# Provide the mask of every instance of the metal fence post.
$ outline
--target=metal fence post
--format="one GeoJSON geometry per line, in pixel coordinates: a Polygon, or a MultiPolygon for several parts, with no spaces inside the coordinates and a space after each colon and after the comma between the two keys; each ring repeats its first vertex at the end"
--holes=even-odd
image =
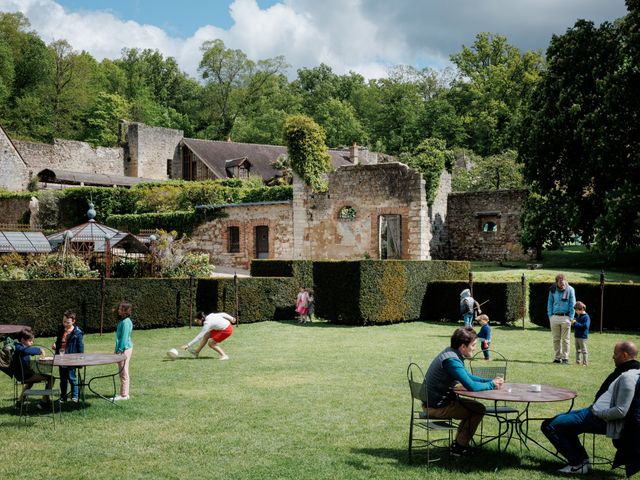
{"type": "Polygon", "coordinates": [[[604,296],[605,280],[605,276],[604,271],[602,268],[600,275],[600,333],[603,333],[603,322],[604,302],[604,296]]]}
{"type": "Polygon", "coordinates": [[[523,271],[521,278],[521,300],[522,320],[522,324],[523,330],[525,329],[525,325],[526,305],[526,281],[525,274],[523,271]]]}

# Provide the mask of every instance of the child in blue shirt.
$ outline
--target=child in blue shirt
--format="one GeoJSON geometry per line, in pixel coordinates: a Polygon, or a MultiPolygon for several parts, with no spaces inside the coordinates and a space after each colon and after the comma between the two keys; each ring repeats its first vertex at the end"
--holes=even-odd
{"type": "Polygon", "coordinates": [[[574,328],[576,357],[576,364],[586,366],[588,365],[588,356],[587,343],[590,324],[590,318],[586,311],[586,305],[580,301],[575,302],[575,316],[572,322],[574,328]],[[582,355],[582,362],[581,361],[581,353],[582,355]]]}
{"type": "Polygon", "coordinates": [[[480,342],[481,347],[485,360],[489,360],[490,356],[489,352],[491,341],[491,335],[489,323],[489,317],[485,314],[477,316],[476,320],[480,323],[481,327],[478,333],[478,342],[480,342]]]}

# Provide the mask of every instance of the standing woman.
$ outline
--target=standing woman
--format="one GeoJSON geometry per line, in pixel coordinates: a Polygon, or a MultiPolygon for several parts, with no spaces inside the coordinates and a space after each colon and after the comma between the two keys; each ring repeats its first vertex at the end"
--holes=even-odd
{"type": "Polygon", "coordinates": [[[132,321],[130,317],[132,312],[132,304],[127,301],[121,301],[118,305],[116,311],[119,319],[116,330],[116,338],[115,353],[124,354],[126,359],[119,363],[120,371],[119,375],[120,379],[120,394],[113,398],[114,401],[129,400],[129,365],[132,354],[133,344],[131,338],[133,327],[132,321]]]}

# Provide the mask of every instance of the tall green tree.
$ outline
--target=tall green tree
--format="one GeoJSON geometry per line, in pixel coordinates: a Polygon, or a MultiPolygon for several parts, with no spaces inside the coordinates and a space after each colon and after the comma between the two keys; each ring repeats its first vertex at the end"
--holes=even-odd
{"type": "MultiPolygon", "coordinates": [[[[525,233],[533,243],[542,244],[549,241],[565,241],[578,233],[587,245],[595,240],[605,250],[615,254],[640,244],[640,225],[637,190],[640,177],[640,145],[638,141],[638,113],[640,109],[638,63],[637,32],[640,25],[637,0],[627,1],[630,12],[624,20],[616,24],[604,23],[597,28],[591,21],[580,20],[563,35],[553,37],[547,53],[548,69],[534,93],[528,113],[523,120],[521,130],[520,158],[524,162],[526,181],[541,199],[535,205],[542,204],[565,213],[561,216],[550,215],[551,220],[539,226],[525,223],[525,233]],[[613,223],[612,218],[625,221],[613,223]]],[[[537,206],[529,216],[535,217],[537,206]]]]}
{"type": "Polygon", "coordinates": [[[245,53],[238,49],[228,49],[220,39],[204,42],[201,48],[203,55],[199,68],[205,83],[203,101],[208,108],[210,113],[209,123],[211,139],[223,139],[230,138],[236,119],[252,105],[262,94],[271,79],[285,70],[287,66],[283,57],[276,57],[268,59],[255,61],[249,59],[245,53]]]}
{"type": "Polygon", "coordinates": [[[509,44],[504,36],[480,32],[472,46],[463,46],[462,51],[450,57],[458,69],[459,77],[448,96],[449,101],[463,118],[468,140],[465,146],[483,156],[493,155],[514,147],[515,143],[515,129],[523,104],[537,82],[543,65],[542,53],[529,51],[522,53],[515,47],[509,44]]]}
{"type": "Polygon", "coordinates": [[[454,156],[452,151],[448,149],[444,140],[437,138],[427,138],[420,143],[411,153],[405,153],[399,157],[401,161],[421,172],[426,184],[425,188],[427,201],[430,204],[434,201],[437,191],[441,175],[445,168],[449,171],[452,171],[454,156]]]}
{"type": "Polygon", "coordinates": [[[487,157],[479,157],[475,158],[470,168],[460,167],[454,169],[454,175],[452,183],[452,187],[454,191],[467,191],[492,190],[524,187],[523,173],[522,172],[523,168],[521,164],[517,162],[517,152],[510,150],[500,154],[487,157]]]}

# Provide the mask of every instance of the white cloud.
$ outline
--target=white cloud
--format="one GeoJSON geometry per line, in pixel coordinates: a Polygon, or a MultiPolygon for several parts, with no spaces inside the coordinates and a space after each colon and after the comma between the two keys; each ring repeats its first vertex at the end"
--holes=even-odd
{"type": "Polygon", "coordinates": [[[69,12],[52,0],[0,0],[0,11],[21,11],[30,19],[31,25],[47,43],[65,37],[76,50],[86,50],[98,59],[119,57],[123,47],[159,49],[165,56],[174,56],[183,70],[195,77],[201,56],[200,47],[204,41],[221,38],[228,47],[241,49],[255,60],[283,55],[291,66],[291,77],[299,67],[313,67],[323,62],[331,66],[336,73],[345,73],[353,69],[368,78],[383,76],[388,65],[399,64],[433,65],[438,68],[446,65],[450,54],[458,52],[463,44],[471,45],[477,32],[484,31],[506,35],[509,42],[523,49],[545,49],[552,33],[562,33],[579,18],[589,18],[598,23],[607,19],[612,20],[627,13],[623,0],[504,0],[458,0],[446,2],[438,0],[302,0],[285,0],[262,10],[255,0],[234,0],[229,7],[233,24],[228,30],[204,24],[186,39],[171,36],[161,28],[120,19],[110,12],[86,10],[69,12]]]}

